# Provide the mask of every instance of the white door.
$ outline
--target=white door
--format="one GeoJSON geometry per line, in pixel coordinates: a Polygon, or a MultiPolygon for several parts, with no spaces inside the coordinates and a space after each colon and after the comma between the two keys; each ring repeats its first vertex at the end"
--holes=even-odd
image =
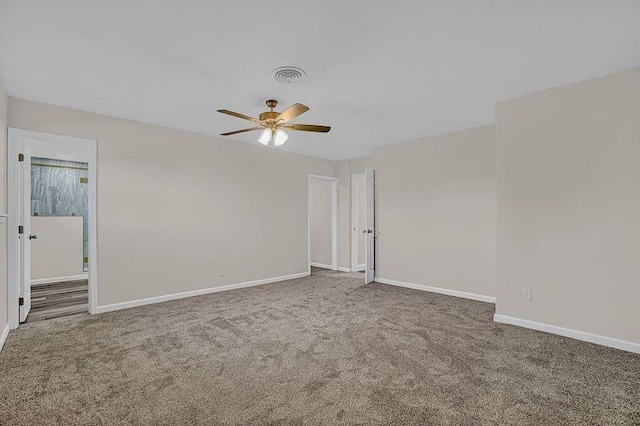
{"type": "Polygon", "coordinates": [[[21,234],[19,234],[20,244],[20,261],[21,265],[20,288],[19,314],[20,322],[24,322],[26,319],[31,307],[31,240],[36,237],[31,234],[31,156],[25,153],[19,165],[20,173],[22,177],[21,184],[22,201],[19,214],[19,222],[23,228],[21,234]]]}
{"type": "Polygon", "coordinates": [[[366,265],[365,272],[365,284],[374,281],[375,275],[375,218],[374,211],[375,207],[374,198],[375,191],[374,184],[374,169],[365,169],[366,191],[366,222],[364,231],[365,235],[365,261],[366,265]]]}

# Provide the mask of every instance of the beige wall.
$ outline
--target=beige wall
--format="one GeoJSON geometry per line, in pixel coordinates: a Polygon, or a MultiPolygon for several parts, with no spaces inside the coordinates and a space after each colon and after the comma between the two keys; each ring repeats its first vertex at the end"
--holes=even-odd
{"type": "Polygon", "coordinates": [[[244,143],[179,131],[101,115],[11,98],[9,104],[10,125],[18,128],[94,139],[98,140],[97,199],[99,306],[138,299],[286,275],[307,271],[307,173],[335,175],[335,162],[328,161],[244,143]],[[219,268],[225,268],[225,277],[219,277],[219,268]]]}
{"type": "Polygon", "coordinates": [[[9,121],[7,121],[8,113],[8,95],[1,82],[0,83],[0,120],[4,122],[5,124],[9,121]]]}
{"type": "Polygon", "coordinates": [[[377,263],[376,276],[385,279],[430,286],[488,296],[495,296],[496,274],[496,184],[494,127],[488,126],[424,139],[413,142],[383,147],[377,150],[375,156],[376,181],[377,263]]]}
{"type": "Polygon", "coordinates": [[[1,83],[0,84],[0,213],[7,213],[6,202],[6,184],[7,176],[6,163],[7,141],[8,113],[8,96],[1,83]]]}
{"type": "Polygon", "coordinates": [[[350,160],[349,161],[350,173],[352,174],[363,173],[366,168],[374,168],[374,156],[367,156],[369,157],[364,157],[356,159],[350,160]]]}
{"type": "MultiPolygon", "coordinates": [[[[7,170],[6,169],[6,158],[5,154],[7,145],[7,139],[6,124],[8,123],[7,114],[8,109],[7,107],[8,97],[2,85],[0,83],[0,214],[6,213],[5,188],[7,170]]],[[[5,218],[0,218],[0,335],[8,324],[7,299],[7,271],[6,267],[7,263],[6,242],[6,222],[5,218]]]]}
{"type": "Polygon", "coordinates": [[[83,270],[83,216],[38,216],[31,218],[31,233],[38,237],[31,242],[31,280],[64,279],[70,277],[75,277],[87,274],[83,270]]]}
{"type": "Polygon", "coordinates": [[[497,314],[509,316],[640,343],[640,218],[640,67],[625,72],[574,84],[499,103],[496,119],[498,182],[498,271],[497,314]],[[533,301],[521,300],[522,287],[533,289],[533,301]]]}
{"type": "Polygon", "coordinates": [[[333,251],[332,236],[333,221],[332,206],[333,202],[332,198],[332,182],[327,180],[317,179],[309,179],[309,190],[310,192],[309,201],[310,241],[311,262],[317,264],[328,266],[332,266],[332,249],[333,251]]]}

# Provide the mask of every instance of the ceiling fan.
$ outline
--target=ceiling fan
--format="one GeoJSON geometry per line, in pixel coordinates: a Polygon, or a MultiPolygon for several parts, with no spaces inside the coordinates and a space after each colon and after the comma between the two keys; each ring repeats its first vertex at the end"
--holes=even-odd
{"type": "Polygon", "coordinates": [[[266,146],[273,140],[274,146],[280,146],[288,139],[288,135],[284,129],[301,131],[328,133],[332,127],[327,126],[302,124],[286,124],[310,109],[308,107],[297,102],[281,113],[273,111],[279,102],[274,99],[270,99],[265,102],[270,111],[262,112],[257,119],[243,114],[224,109],[216,110],[218,112],[250,121],[259,124],[259,126],[220,134],[223,136],[228,136],[255,130],[263,130],[258,139],[259,142],[266,146]]]}

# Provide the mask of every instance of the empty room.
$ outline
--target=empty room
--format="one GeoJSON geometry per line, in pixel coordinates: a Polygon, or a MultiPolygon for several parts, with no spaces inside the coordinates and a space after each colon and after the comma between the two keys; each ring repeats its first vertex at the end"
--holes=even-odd
{"type": "Polygon", "coordinates": [[[0,0],[0,425],[276,425],[391,424],[442,425],[640,425],[640,0],[477,0],[276,2],[179,0],[142,1],[0,0]]]}

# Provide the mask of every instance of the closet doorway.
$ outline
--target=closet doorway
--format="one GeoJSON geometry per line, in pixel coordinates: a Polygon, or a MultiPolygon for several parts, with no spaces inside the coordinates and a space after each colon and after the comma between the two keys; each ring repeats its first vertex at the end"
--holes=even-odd
{"type": "Polygon", "coordinates": [[[357,272],[365,271],[366,267],[365,255],[366,243],[366,218],[367,213],[366,204],[367,200],[366,185],[366,179],[364,171],[363,173],[352,174],[351,179],[351,192],[352,198],[351,202],[352,210],[351,225],[352,229],[351,236],[351,272],[357,272]]]}
{"type": "Polygon", "coordinates": [[[309,273],[311,273],[311,267],[338,270],[338,220],[337,177],[318,175],[308,175],[308,236],[309,246],[308,250],[309,266],[309,273]]]}

